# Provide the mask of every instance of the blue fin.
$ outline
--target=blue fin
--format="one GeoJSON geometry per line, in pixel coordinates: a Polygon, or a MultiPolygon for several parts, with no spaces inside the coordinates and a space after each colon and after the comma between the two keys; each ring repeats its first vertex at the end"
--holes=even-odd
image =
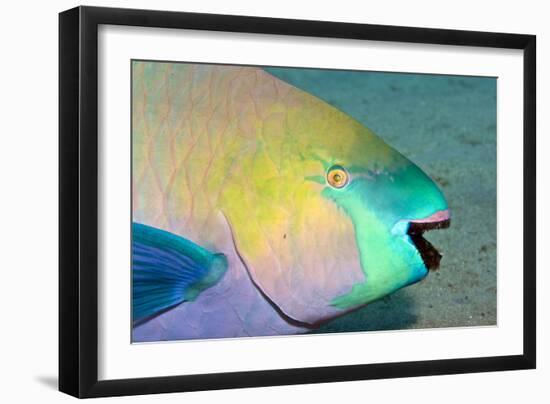
{"type": "Polygon", "coordinates": [[[133,323],[139,322],[182,302],[194,300],[202,291],[212,286],[221,279],[227,268],[227,259],[223,254],[211,252],[180,236],[152,227],[142,224],[132,223],[132,307],[133,323]]]}

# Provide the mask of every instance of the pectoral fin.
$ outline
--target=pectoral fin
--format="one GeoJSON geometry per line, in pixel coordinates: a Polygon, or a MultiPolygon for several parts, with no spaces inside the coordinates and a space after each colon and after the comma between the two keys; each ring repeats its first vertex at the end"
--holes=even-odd
{"type": "Polygon", "coordinates": [[[222,253],[213,253],[186,239],[169,232],[142,224],[132,223],[132,307],[133,323],[139,322],[182,302],[194,300],[201,292],[217,283],[223,276],[227,268],[227,259],[222,253]]]}

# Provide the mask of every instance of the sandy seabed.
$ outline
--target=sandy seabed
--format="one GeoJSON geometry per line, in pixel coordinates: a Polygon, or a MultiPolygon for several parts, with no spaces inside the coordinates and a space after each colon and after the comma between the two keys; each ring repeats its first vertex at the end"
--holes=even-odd
{"type": "Polygon", "coordinates": [[[443,255],[440,269],[429,274],[423,281],[400,290],[385,298],[325,324],[313,332],[319,333],[426,328],[495,325],[497,320],[496,229],[496,104],[497,79],[460,76],[338,71],[311,69],[290,69],[268,68],[269,72],[298,87],[321,98],[357,119],[419,166],[438,183],[447,198],[452,214],[452,223],[449,229],[429,232],[424,235],[443,255]]]}

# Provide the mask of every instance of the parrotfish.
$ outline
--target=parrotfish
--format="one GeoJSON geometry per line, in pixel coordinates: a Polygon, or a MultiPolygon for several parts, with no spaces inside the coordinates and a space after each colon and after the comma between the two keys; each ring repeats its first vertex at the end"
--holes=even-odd
{"type": "Polygon", "coordinates": [[[424,231],[450,225],[449,207],[439,187],[418,167],[359,122],[328,103],[273,76],[259,67],[132,61],[132,338],[134,342],[290,334],[304,333],[333,318],[340,316],[423,279],[430,269],[438,268],[441,255],[422,235],[424,231]]]}

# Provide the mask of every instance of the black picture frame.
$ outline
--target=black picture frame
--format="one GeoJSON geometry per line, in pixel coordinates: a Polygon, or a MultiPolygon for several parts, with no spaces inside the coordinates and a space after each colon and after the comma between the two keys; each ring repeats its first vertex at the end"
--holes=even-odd
{"type": "Polygon", "coordinates": [[[76,7],[59,15],[59,306],[59,390],[80,398],[281,385],[480,372],[536,368],[536,247],[535,232],[536,198],[535,139],[536,101],[536,36],[528,35],[403,27],[316,21],[142,10],[87,7],[76,7]],[[490,357],[289,369],[99,381],[98,376],[98,116],[98,28],[99,24],[169,28],[351,39],[518,49],[523,50],[524,70],[523,110],[524,114],[523,197],[524,208],[523,251],[523,355],[490,357]]]}

